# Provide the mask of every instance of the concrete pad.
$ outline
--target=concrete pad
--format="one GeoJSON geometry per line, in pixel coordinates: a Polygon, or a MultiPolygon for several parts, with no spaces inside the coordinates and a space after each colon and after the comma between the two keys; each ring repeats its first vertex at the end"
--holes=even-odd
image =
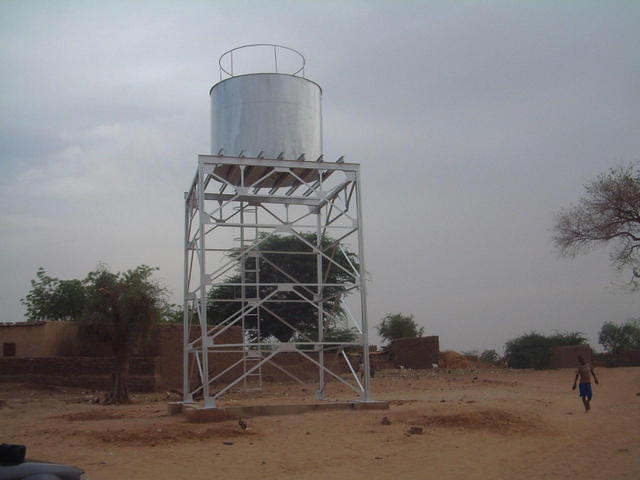
{"type": "Polygon", "coordinates": [[[300,414],[312,412],[331,410],[352,410],[389,409],[389,402],[383,401],[375,401],[367,402],[354,401],[350,402],[313,403],[297,404],[265,405],[234,406],[209,409],[189,405],[185,405],[183,409],[184,414],[188,422],[197,423],[218,422],[232,419],[236,419],[240,417],[245,418],[260,416],[270,416],[300,414]]]}

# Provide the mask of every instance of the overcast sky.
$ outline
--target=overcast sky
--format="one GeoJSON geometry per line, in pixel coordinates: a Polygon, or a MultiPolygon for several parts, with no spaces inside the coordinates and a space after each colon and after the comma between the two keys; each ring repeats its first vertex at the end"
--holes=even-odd
{"type": "Polygon", "coordinates": [[[219,78],[217,59],[225,50],[248,43],[280,43],[300,50],[307,58],[306,76],[323,86],[324,155],[331,160],[341,155],[362,165],[370,322],[375,326],[386,313],[412,313],[428,334],[439,335],[442,348],[462,350],[494,348],[501,352],[505,341],[526,331],[582,330],[597,347],[597,333],[604,320],[620,322],[640,314],[640,294],[623,293],[618,286],[627,278],[611,269],[606,249],[572,260],[558,259],[550,239],[554,213],[580,198],[585,183],[610,167],[640,161],[640,2],[624,1],[428,1],[382,2],[332,1],[262,2],[218,1],[1,1],[0,10],[0,321],[22,321],[24,313],[21,302],[38,267],[59,278],[81,278],[101,261],[120,271],[143,263],[160,267],[160,276],[181,303],[184,193],[194,175],[198,153],[209,153],[209,89],[219,78]]]}

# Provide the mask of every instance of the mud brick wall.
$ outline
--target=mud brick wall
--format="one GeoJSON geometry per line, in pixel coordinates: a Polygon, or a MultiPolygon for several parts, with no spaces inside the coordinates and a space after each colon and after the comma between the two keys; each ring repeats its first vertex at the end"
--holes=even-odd
{"type": "MultiPolygon", "coordinates": [[[[2,328],[0,332],[2,338],[16,341],[18,355],[14,357],[0,357],[0,381],[36,382],[47,384],[103,389],[109,388],[113,362],[109,343],[90,338],[79,339],[77,325],[69,322],[42,322],[36,325],[2,328]]],[[[131,391],[182,390],[183,348],[183,326],[179,324],[161,324],[152,330],[146,344],[137,349],[131,365],[130,385],[131,391]]],[[[304,381],[315,382],[318,378],[318,367],[296,352],[281,352],[274,357],[272,361],[304,381]]],[[[238,351],[217,350],[209,355],[211,377],[227,369],[242,357],[238,351]]],[[[294,380],[274,366],[267,364],[263,366],[263,381],[288,382],[294,380]]],[[[233,326],[216,337],[216,344],[242,343],[241,328],[233,326]]],[[[336,357],[335,353],[326,353],[324,362],[328,368],[340,374],[348,374],[349,370],[343,358],[336,357]]],[[[220,377],[217,383],[229,383],[242,374],[242,363],[220,377]]],[[[191,334],[193,340],[200,333],[193,327],[191,334]]],[[[309,356],[317,360],[317,352],[308,352],[309,356]]],[[[192,375],[193,383],[197,383],[197,375],[192,375]]],[[[193,362],[189,369],[197,368],[193,362]]]]}
{"type": "MultiPolygon", "coordinates": [[[[86,357],[111,357],[113,353],[110,343],[96,337],[86,336],[79,336],[79,326],[78,322],[55,321],[30,323],[0,324],[0,347],[6,343],[15,344],[15,356],[27,358],[44,357],[69,357],[73,356],[86,357]]],[[[159,325],[150,332],[146,340],[133,351],[135,356],[160,356],[160,337],[166,325],[159,325]]]]}
{"type": "Polygon", "coordinates": [[[159,354],[159,372],[161,380],[159,387],[168,390],[174,389],[178,390],[182,390],[182,373],[183,363],[182,356],[183,346],[182,342],[183,336],[183,326],[175,323],[170,325],[164,325],[158,330],[159,354]]]}
{"type": "MultiPolygon", "coordinates": [[[[157,327],[157,344],[160,380],[158,388],[168,390],[182,390],[183,348],[183,326],[179,324],[167,324],[157,327]]],[[[214,376],[218,373],[228,368],[241,358],[240,353],[233,352],[209,353],[210,376],[214,376]]],[[[241,327],[232,326],[215,338],[216,342],[221,344],[228,343],[242,343],[241,327]]],[[[236,378],[241,372],[241,365],[222,376],[221,381],[229,382],[236,378]]],[[[196,326],[191,331],[191,340],[195,339],[200,334],[196,326]]],[[[192,359],[190,367],[195,372],[196,367],[192,359]]],[[[193,382],[198,375],[192,375],[193,382]]]]}
{"type": "Polygon", "coordinates": [[[640,366],[640,350],[628,350],[623,352],[618,356],[618,360],[617,365],[622,366],[640,366]]]}
{"type": "Polygon", "coordinates": [[[63,355],[69,350],[73,348],[78,330],[78,324],[70,322],[43,322],[0,324],[0,348],[5,344],[15,344],[15,357],[51,357],[63,355]]]}
{"type": "Polygon", "coordinates": [[[551,349],[550,368],[556,369],[565,368],[577,368],[578,362],[577,358],[580,354],[586,362],[591,363],[592,361],[592,351],[589,345],[576,345],[572,346],[568,346],[554,347],[551,349]]]}
{"type": "MultiPolygon", "coordinates": [[[[272,362],[304,381],[309,382],[317,382],[319,378],[319,367],[308,359],[296,352],[282,352],[273,357],[272,362]]],[[[338,357],[333,353],[325,353],[324,362],[326,368],[339,375],[343,375],[349,373],[349,369],[343,357],[338,357]]],[[[282,382],[296,381],[280,370],[270,364],[266,364],[263,369],[263,381],[282,382]]],[[[318,352],[304,352],[316,361],[318,361],[318,352]]],[[[331,375],[325,372],[325,378],[329,381],[336,380],[331,375]]],[[[353,366],[357,371],[357,365],[353,366]]]]}
{"type": "MultiPolygon", "coordinates": [[[[182,325],[169,324],[161,326],[158,330],[158,342],[160,382],[158,388],[170,390],[182,390],[182,344],[183,332],[182,325]]],[[[302,380],[313,382],[318,380],[318,367],[307,359],[295,352],[283,352],[277,354],[272,361],[297,377],[302,380]]],[[[237,347],[232,347],[230,351],[219,349],[214,353],[209,353],[210,378],[225,370],[242,358],[237,347]]],[[[269,364],[264,364],[262,370],[264,382],[289,382],[294,380],[277,368],[269,364]]],[[[233,343],[242,343],[241,328],[233,326],[216,337],[216,343],[220,344],[233,343]]],[[[336,357],[335,353],[326,353],[325,358],[325,363],[328,368],[340,374],[344,374],[349,372],[347,365],[342,357],[336,357]]],[[[230,383],[241,375],[243,371],[241,363],[219,378],[214,384],[230,383]]],[[[195,326],[191,333],[191,339],[195,338],[200,334],[195,326]]],[[[317,361],[318,357],[317,352],[305,352],[317,361]]],[[[192,386],[196,386],[196,375],[192,375],[193,382],[192,386]]],[[[189,369],[196,369],[195,365],[190,365],[189,369]]],[[[256,364],[249,361],[249,365],[256,364]]]]}
{"type": "Polygon", "coordinates": [[[429,337],[409,338],[394,339],[389,347],[388,359],[397,367],[402,367],[416,369],[431,369],[433,364],[437,364],[439,360],[439,336],[427,336],[429,337]]]}
{"type": "MultiPolygon", "coordinates": [[[[295,380],[280,369],[273,365],[274,364],[285,370],[299,379],[306,382],[317,382],[319,378],[319,367],[301,355],[295,352],[283,352],[277,354],[271,359],[271,363],[265,363],[262,367],[262,377],[264,382],[295,382],[295,380]]],[[[212,376],[230,366],[241,358],[240,353],[216,353],[210,354],[210,370],[212,376]]],[[[343,375],[350,372],[343,358],[337,357],[333,354],[325,354],[325,366],[338,375],[343,375]]],[[[220,377],[213,385],[229,383],[241,376],[243,372],[242,363],[220,377]]],[[[311,357],[318,362],[318,354],[314,352],[304,352],[311,357]]],[[[336,380],[330,375],[326,373],[325,377],[329,381],[336,380]]],[[[249,369],[256,362],[248,362],[249,369]]]]}
{"type": "MultiPolygon", "coordinates": [[[[111,382],[111,376],[114,369],[115,362],[113,358],[103,357],[49,357],[27,358],[9,357],[11,358],[0,358],[0,382],[17,382],[34,383],[61,386],[70,386],[102,390],[109,389],[111,382]]],[[[135,357],[131,359],[130,368],[129,387],[132,392],[148,392],[155,391],[160,380],[158,373],[158,360],[153,357],[135,357]]]]}

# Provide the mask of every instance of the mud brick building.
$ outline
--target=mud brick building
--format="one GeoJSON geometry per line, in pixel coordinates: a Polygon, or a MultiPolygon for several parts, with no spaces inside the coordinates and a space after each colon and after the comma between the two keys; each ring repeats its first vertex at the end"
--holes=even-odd
{"type": "Polygon", "coordinates": [[[438,364],[440,352],[439,347],[439,336],[426,336],[428,337],[408,338],[401,338],[393,340],[383,351],[372,356],[378,369],[390,368],[431,369],[434,364],[438,364]]]}
{"type": "Polygon", "coordinates": [[[581,355],[587,363],[592,363],[592,351],[589,345],[575,345],[573,346],[567,346],[555,347],[551,349],[550,368],[556,369],[565,368],[576,368],[578,364],[577,356],[581,355]]]}
{"type": "MultiPolygon", "coordinates": [[[[0,381],[15,381],[101,389],[109,387],[114,363],[110,343],[94,338],[78,338],[78,324],[71,322],[35,322],[24,323],[0,324],[0,346],[2,350],[0,358],[0,381]]],[[[154,328],[144,343],[134,351],[130,365],[130,390],[135,391],[152,391],[182,388],[182,325],[162,324],[154,328]]],[[[237,361],[238,354],[221,353],[214,365],[218,372],[237,361]]],[[[240,329],[231,328],[223,334],[229,342],[240,341],[240,329]]]]}

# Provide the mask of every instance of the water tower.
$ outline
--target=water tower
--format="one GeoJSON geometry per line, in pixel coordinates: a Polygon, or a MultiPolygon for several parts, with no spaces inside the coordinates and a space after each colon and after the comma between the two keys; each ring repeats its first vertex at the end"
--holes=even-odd
{"type": "Polygon", "coordinates": [[[211,89],[211,153],[199,156],[196,174],[185,197],[183,402],[191,403],[202,396],[204,408],[215,408],[230,389],[261,389],[267,372],[274,372],[304,384],[311,381],[298,372],[303,363],[307,374],[313,368],[313,382],[317,384],[316,399],[325,399],[328,378],[350,387],[362,401],[370,401],[365,272],[359,164],[345,162],[342,156],[334,162],[324,160],[322,149],[322,91],[319,85],[305,77],[305,59],[299,52],[280,45],[258,44],[235,48],[219,57],[220,79],[211,89]],[[238,69],[249,54],[267,56],[272,66],[257,72],[238,69]],[[361,375],[350,351],[363,351],[361,375]]]}

